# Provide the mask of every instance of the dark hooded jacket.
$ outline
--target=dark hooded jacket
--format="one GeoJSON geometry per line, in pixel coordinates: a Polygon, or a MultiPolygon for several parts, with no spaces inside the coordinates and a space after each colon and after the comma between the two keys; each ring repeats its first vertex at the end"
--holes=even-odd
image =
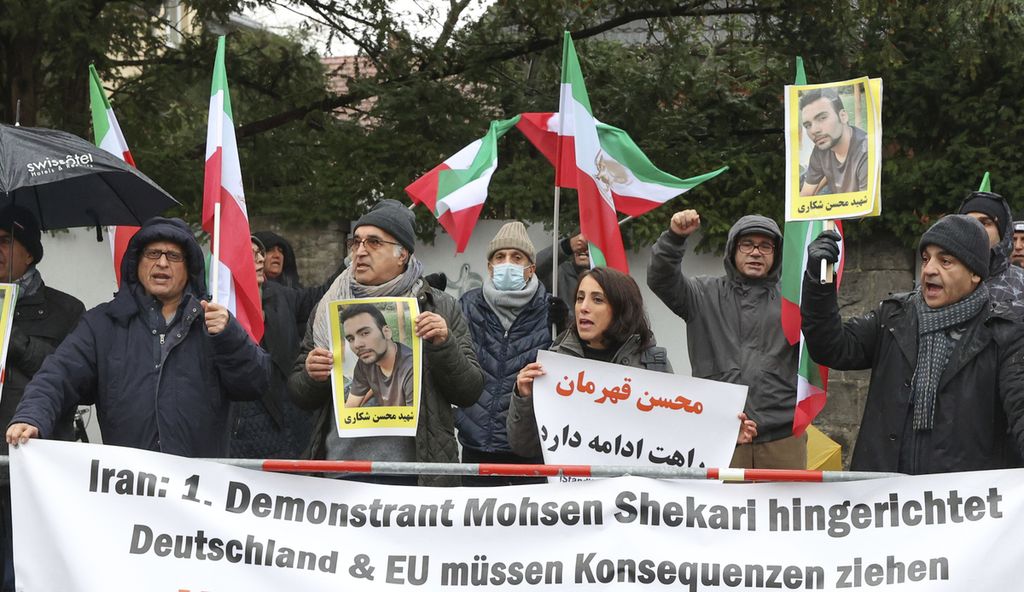
{"type": "Polygon", "coordinates": [[[728,235],[724,259],[725,275],[689,277],[683,274],[681,267],[686,238],[669,231],[664,232],[652,248],[652,256],[647,273],[647,285],[666,305],[686,323],[688,351],[693,376],[748,386],[745,412],[759,427],[754,443],[774,441],[791,435],[796,399],[798,349],[788,343],[781,326],[781,299],[779,283],[782,254],[782,235],[777,224],[771,219],[756,215],[743,216],[732,227],[728,235]],[[764,279],[751,279],[742,275],[735,267],[734,256],[738,236],[755,232],[774,237],[776,241],[773,265],[764,279]]]}
{"type": "Polygon", "coordinates": [[[291,288],[301,288],[297,267],[297,262],[293,247],[288,240],[273,232],[269,231],[261,231],[254,234],[263,244],[267,252],[274,247],[280,247],[284,254],[284,259],[282,273],[276,278],[267,277],[267,280],[282,284],[291,288]]]}
{"type": "MultiPolygon", "coordinates": [[[[989,291],[990,298],[993,303],[1004,303],[1009,309],[1010,314],[1019,319],[1024,318],[1024,269],[1011,264],[1011,256],[1013,252],[1013,221],[1011,209],[1004,197],[1000,199],[1002,208],[1005,212],[1005,228],[1001,241],[991,249],[989,276],[985,281],[989,291]]],[[[957,212],[966,213],[963,209],[966,204],[975,194],[971,193],[961,204],[957,212]]]]}
{"type": "Polygon", "coordinates": [[[200,299],[205,298],[204,257],[188,226],[182,220],[158,218],[148,220],[130,242],[122,263],[120,289],[113,299],[86,312],[78,326],[45,362],[27,387],[11,423],[24,422],[38,427],[42,438],[52,438],[56,420],[77,405],[95,404],[104,443],[153,450],[193,457],[225,457],[228,450],[229,399],[250,400],[258,398],[269,386],[269,357],[249,337],[233,315],[224,331],[212,336],[207,331],[200,299]],[[185,250],[189,280],[174,320],[164,324],[159,301],[147,296],[136,275],[142,247],[156,241],[173,241],[185,250]]]}

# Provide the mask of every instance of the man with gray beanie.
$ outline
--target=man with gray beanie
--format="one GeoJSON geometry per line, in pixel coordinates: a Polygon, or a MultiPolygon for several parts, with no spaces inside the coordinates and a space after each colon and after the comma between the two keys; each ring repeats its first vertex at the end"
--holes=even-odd
{"type": "MultiPolygon", "coordinates": [[[[458,462],[452,405],[465,407],[477,402],[482,386],[482,377],[467,326],[455,299],[446,293],[432,288],[424,281],[422,264],[414,256],[415,245],[414,214],[396,200],[386,199],[378,203],[354,223],[351,237],[347,242],[351,264],[334,280],[310,317],[294,369],[288,380],[288,388],[294,402],[302,408],[316,411],[312,438],[306,456],[314,459],[413,462],[458,462]],[[416,436],[340,437],[333,427],[334,409],[330,377],[333,363],[330,334],[329,303],[338,300],[383,297],[416,297],[421,311],[415,320],[414,333],[423,340],[424,361],[422,368],[420,405],[416,436]]],[[[367,480],[391,483],[431,485],[459,485],[458,477],[424,475],[372,478],[367,480]]]]}
{"type": "MultiPolygon", "coordinates": [[[[462,452],[462,461],[466,463],[543,463],[543,457],[525,458],[513,453],[507,437],[506,422],[512,392],[519,370],[536,359],[536,351],[549,348],[552,342],[549,319],[550,297],[536,274],[536,252],[523,224],[517,220],[502,226],[490,243],[487,256],[488,275],[483,286],[465,293],[460,300],[462,311],[468,322],[476,353],[484,375],[484,386],[479,401],[471,407],[455,411],[462,452]]],[[[464,485],[499,485],[538,481],[527,478],[478,477],[464,479],[464,485]]]]}
{"type": "Polygon", "coordinates": [[[1020,467],[1024,441],[1024,334],[1006,304],[992,300],[984,280],[989,276],[989,241],[983,224],[966,215],[950,215],[936,222],[921,238],[918,249],[921,259],[920,285],[915,292],[890,295],[871,314],[841,322],[834,284],[821,284],[817,278],[822,260],[834,263],[838,256],[838,234],[827,230],[808,246],[808,271],[804,278],[801,308],[803,332],[810,355],[818,363],[837,370],[872,370],[866,405],[851,464],[852,470],[885,471],[919,474],[1020,467]]]}
{"type": "Polygon", "coordinates": [[[745,414],[757,424],[757,434],[752,443],[737,445],[731,464],[735,468],[805,469],[807,455],[807,434],[791,435],[796,402],[798,350],[788,342],[782,330],[780,286],[782,234],[775,221],[763,216],[751,215],[741,217],[729,230],[724,261],[725,275],[694,277],[684,273],[682,266],[687,240],[701,225],[697,210],[684,210],[673,214],[669,227],[655,243],[647,273],[648,286],[686,325],[688,351],[693,376],[748,386],[745,414]]]}

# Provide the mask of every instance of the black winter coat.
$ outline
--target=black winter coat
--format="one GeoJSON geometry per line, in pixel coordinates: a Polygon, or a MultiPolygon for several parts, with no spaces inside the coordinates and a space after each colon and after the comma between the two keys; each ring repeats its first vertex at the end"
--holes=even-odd
{"type": "Polygon", "coordinates": [[[865,409],[851,464],[853,470],[897,472],[919,474],[1019,467],[1019,453],[1024,450],[1024,326],[1014,322],[1008,306],[987,307],[967,323],[938,384],[933,430],[925,431],[913,430],[912,382],[918,355],[918,317],[910,294],[898,294],[885,299],[873,313],[841,323],[834,287],[805,279],[801,307],[802,327],[811,357],[821,365],[840,370],[872,369],[865,409]]]}
{"type": "Polygon", "coordinates": [[[461,297],[460,304],[469,327],[475,350],[484,378],[484,385],[479,401],[470,407],[455,410],[459,441],[463,447],[485,452],[511,452],[506,429],[506,421],[512,392],[518,372],[526,365],[535,361],[538,350],[550,348],[552,341],[548,316],[550,296],[541,283],[532,300],[525,306],[507,331],[484,298],[482,289],[471,290],[461,297]]]}
{"type": "MultiPolygon", "coordinates": [[[[48,287],[44,284],[33,295],[21,297],[16,304],[6,366],[6,375],[0,400],[0,425],[8,426],[21,399],[26,385],[41,366],[46,357],[51,354],[76,325],[84,312],[84,305],[77,299],[65,293],[48,287]]],[[[54,439],[73,440],[73,411],[61,419],[55,429],[54,439]]],[[[8,446],[5,440],[0,445],[0,454],[8,454],[8,446]]]]}
{"type": "MultiPolygon", "coordinates": [[[[104,443],[160,451],[184,456],[221,458],[227,455],[229,436],[229,400],[250,400],[258,398],[269,386],[269,357],[250,338],[233,315],[224,331],[212,336],[207,331],[199,299],[205,291],[203,254],[186,224],[176,219],[152,218],[132,238],[122,263],[122,285],[113,300],[87,311],[76,328],[44,363],[27,387],[12,422],[23,422],[37,427],[42,438],[54,438],[57,421],[77,405],[95,404],[104,443]],[[139,303],[147,298],[137,277],[138,262],[142,246],[158,240],[169,240],[182,246],[186,253],[189,278],[175,322],[165,335],[151,328],[139,303]]],[[[159,302],[151,299],[151,307],[159,313],[159,302]]]]}

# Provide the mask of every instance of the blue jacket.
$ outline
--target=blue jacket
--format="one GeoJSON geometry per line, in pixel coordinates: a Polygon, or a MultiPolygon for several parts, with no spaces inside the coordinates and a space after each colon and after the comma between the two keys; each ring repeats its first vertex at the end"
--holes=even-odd
{"type": "Polygon", "coordinates": [[[269,385],[269,356],[252,341],[233,315],[224,331],[214,336],[207,333],[200,299],[205,291],[203,255],[189,228],[179,220],[153,218],[132,238],[122,263],[122,285],[115,298],[86,312],[78,326],[45,362],[28,385],[11,423],[24,422],[38,427],[42,438],[52,437],[57,419],[79,404],[95,404],[104,443],[152,450],[192,457],[225,457],[228,450],[229,400],[257,400],[269,385]],[[164,335],[152,327],[146,316],[159,313],[159,303],[145,295],[136,275],[140,251],[148,243],[167,239],[184,247],[190,277],[175,320],[164,335]]]}
{"type": "Polygon", "coordinates": [[[484,388],[477,403],[464,409],[456,409],[456,422],[459,440],[463,447],[486,452],[511,452],[506,429],[506,420],[517,373],[526,365],[535,361],[537,351],[550,348],[552,341],[548,316],[550,296],[542,285],[538,285],[537,292],[529,304],[523,308],[507,332],[483,296],[482,288],[471,290],[461,297],[460,304],[470,330],[475,352],[484,376],[484,388]]]}

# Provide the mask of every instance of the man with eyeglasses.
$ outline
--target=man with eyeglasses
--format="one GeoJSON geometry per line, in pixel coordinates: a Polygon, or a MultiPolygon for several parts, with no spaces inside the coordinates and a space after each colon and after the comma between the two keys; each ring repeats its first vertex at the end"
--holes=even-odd
{"type": "Polygon", "coordinates": [[[757,425],[758,436],[749,444],[738,444],[730,466],[737,468],[805,469],[806,465],[806,434],[792,437],[792,425],[795,408],[798,350],[786,340],[781,327],[781,304],[780,287],[782,233],[774,221],[764,216],[750,215],[740,218],[729,231],[724,258],[725,276],[692,276],[683,273],[682,264],[687,239],[701,226],[699,212],[691,209],[674,213],[669,227],[654,244],[647,272],[647,285],[686,325],[688,352],[693,376],[748,386],[748,393],[744,411],[757,425]]]}
{"type": "Polygon", "coordinates": [[[969,194],[961,203],[957,213],[970,216],[981,222],[989,239],[990,251],[990,266],[988,277],[985,281],[992,301],[1007,307],[1019,318],[1024,318],[1024,269],[1010,263],[1015,251],[1015,236],[1012,212],[1007,200],[997,193],[978,191],[969,194]]]}
{"type": "MultiPolygon", "coordinates": [[[[332,284],[311,315],[293,372],[288,381],[289,392],[298,406],[316,412],[313,434],[306,456],[312,459],[435,462],[458,462],[452,405],[466,407],[476,402],[480,395],[483,379],[466,323],[455,299],[446,293],[430,287],[424,279],[423,265],[414,255],[415,245],[414,214],[396,200],[384,199],[355,222],[348,244],[350,264],[332,284]],[[419,416],[416,436],[340,437],[333,427],[334,406],[330,379],[332,366],[329,303],[333,301],[376,297],[416,297],[421,311],[415,320],[414,333],[424,341],[419,416]]],[[[374,476],[364,480],[390,483],[431,485],[459,485],[458,477],[422,475],[418,479],[414,476],[374,476]]]]}
{"type": "Polygon", "coordinates": [[[130,241],[121,265],[121,286],[113,299],[86,312],[78,326],[46,361],[27,387],[6,435],[8,444],[22,445],[32,438],[54,438],[57,417],[80,404],[96,404],[103,442],[191,457],[223,458],[228,454],[229,426],[229,400],[257,400],[269,386],[269,359],[223,305],[208,302],[203,253],[189,228],[182,220],[156,217],[146,222],[130,241]]]}

